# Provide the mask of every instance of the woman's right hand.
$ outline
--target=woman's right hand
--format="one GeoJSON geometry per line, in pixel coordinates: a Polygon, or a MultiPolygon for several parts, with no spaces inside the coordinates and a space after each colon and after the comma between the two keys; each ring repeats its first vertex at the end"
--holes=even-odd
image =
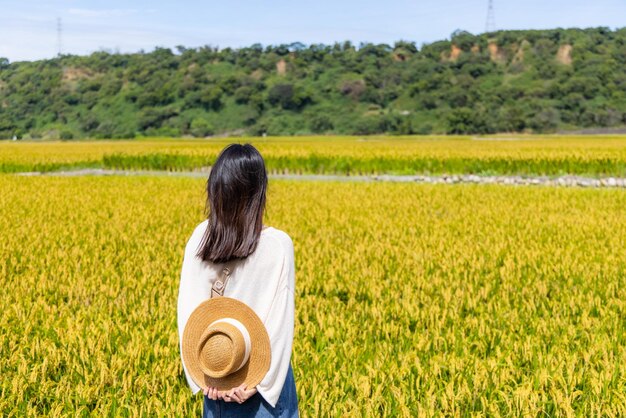
{"type": "Polygon", "coordinates": [[[223,400],[226,402],[236,402],[241,404],[257,393],[256,386],[249,390],[245,385],[241,385],[241,386],[234,388],[229,391],[219,391],[217,388],[209,386],[203,389],[204,395],[213,400],[223,400]]]}
{"type": "Polygon", "coordinates": [[[257,393],[256,386],[249,390],[243,383],[241,386],[234,388],[229,391],[224,393],[224,400],[228,402],[237,402],[241,404],[248,400],[251,397],[257,393]]]}

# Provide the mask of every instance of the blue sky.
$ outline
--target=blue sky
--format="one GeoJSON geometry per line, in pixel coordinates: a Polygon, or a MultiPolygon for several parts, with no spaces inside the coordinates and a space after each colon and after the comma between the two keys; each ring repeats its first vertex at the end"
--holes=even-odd
{"type": "MultiPolygon", "coordinates": [[[[180,45],[195,47],[204,45],[237,47],[260,43],[264,45],[296,42],[311,43],[330,43],[350,40],[356,44],[361,42],[392,43],[397,40],[415,41],[418,45],[446,38],[457,28],[477,33],[484,32],[488,0],[387,0],[383,1],[363,0],[290,0],[170,1],[120,1],[54,0],[48,1],[0,0],[0,57],[7,57],[11,61],[30,60],[53,57],[58,52],[57,18],[62,18],[62,53],[87,54],[99,50],[130,52],[141,50],[150,51],[156,46],[169,47],[180,45]]],[[[519,1],[494,0],[496,29],[537,29],[563,27],[586,27],[607,26],[613,28],[626,26],[626,0],[531,0],[519,1]]]]}

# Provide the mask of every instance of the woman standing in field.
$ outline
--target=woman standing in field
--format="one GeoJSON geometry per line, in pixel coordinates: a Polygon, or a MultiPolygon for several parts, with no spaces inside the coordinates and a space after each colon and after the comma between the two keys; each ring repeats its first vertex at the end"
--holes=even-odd
{"type": "Polygon", "coordinates": [[[202,389],[204,394],[203,417],[276,417],[297,417],[298,413],[296,390],[291,363],[291,355],[294,327],[294,301],[295,273],[294,250],[291,238],[283,231],[263,224],[267,185],[267,175],[262,155],[251,145],[230,144],[221,152],[211,170],[207,184],[207,219],[196,227],[186,245],[181,273],[178,300],[178,327],[183,368],[188,384],[194,394],[202,389]],[[223,315],[229,319],[211,319],[201,325],[195,319],[203,315],[223,315]],[[245,305],[228,312],[216,302],[232,301],[236,306],[245,305]],[[251,316],[257,318],[258,326],[253,322],[244,322],[251,316]],[[263,338],[269,342],[267,351],[262,349],[263,338]],[[241,313],[245,310],[255,312],[247,316],[241,313]],[[189,331],[194,325],[201,330],[189,331]]]}

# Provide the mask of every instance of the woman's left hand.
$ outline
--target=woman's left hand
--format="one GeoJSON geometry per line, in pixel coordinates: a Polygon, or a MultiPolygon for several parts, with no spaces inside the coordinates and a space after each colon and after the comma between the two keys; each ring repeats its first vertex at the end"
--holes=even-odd
{"type": "Polygon", "coordinates": [[[223,400],[227,402],[237,402],[241,404],[257,393],[257,388],[247,389],[245,385],[241,385],[241,386],[234,388],[227,392],[223,396],[223,400]]]}
{"type": "Polygon", "coordinates": [[[218,391],[218,388],[209,386],[203,389],[203,391],[204,395],[213,400],[223,399],[223,398],[226,393],[227,392],[222,391],[218,391]]]}

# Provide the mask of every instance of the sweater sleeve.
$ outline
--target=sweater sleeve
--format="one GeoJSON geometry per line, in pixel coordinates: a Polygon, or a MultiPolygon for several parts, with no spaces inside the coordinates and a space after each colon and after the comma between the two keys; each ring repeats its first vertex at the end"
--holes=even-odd
{"type": "Polygon", "coordinates": [[[192,312],[200,303],[206,299],[208,290],[206,285],[201,281],[197,279],[200,275],[202,267],[201,261],[195,254],[201,238],[203,230],[200,224],[194,231],[185,248],[180,279],[177,307],[177,321],[179,337],[179,344],[182,366],[188,384],[193,394],[196,394],[201,389],[192,379],[184,363],[182,356],[182,338],[185,326],[192,312]]]}
{"type": "Polygon", "coordinates": [[[290,363],[294,332],[295,310],[294,292],[295,288],[295,267],[293,243],[289,237],[285,234],[282,244],[284,255],[278,289],[264,323],[270,339],[271,351],[271,360],[269,370],[257,387],[258,391],[271,406],[275,407],[283,387],[290,363]]]}

